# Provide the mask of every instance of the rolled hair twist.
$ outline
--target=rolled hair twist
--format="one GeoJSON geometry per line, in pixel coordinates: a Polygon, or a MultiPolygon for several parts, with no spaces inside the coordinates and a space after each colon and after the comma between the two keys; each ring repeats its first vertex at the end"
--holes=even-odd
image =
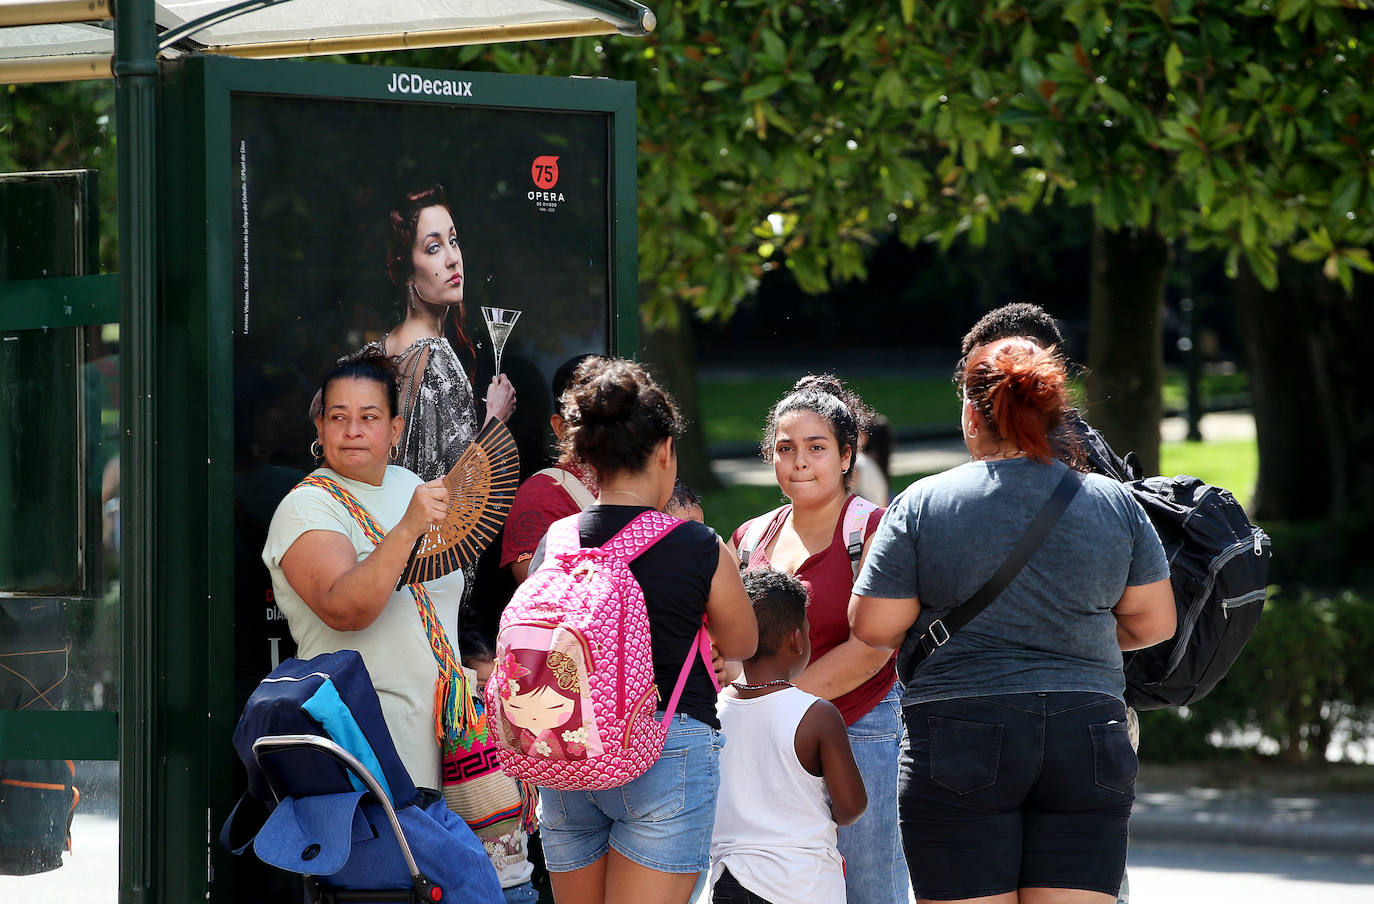
{"type": "Polygon", "coordinates": [[[979,414],[986,428],[996,436],[1013,443],[1032,460],[1047,463],[1055,459],[1049,436],[1060,426],[1067,403],[1067,378],[1063,361],[1054,348],[1043,349],[1023,337],[992,342],[979,348],[965,360],[960,381],[964,396],[979,414]]]}
{"type": "Polygon", "coordinates": [[[330,385],[339,379],[358,379],[372,381],[383,386],[389,409],[387,417],[395,417],[399,412],[399,396],[397,371],[393,360],[384,354],[374,351],[363,351],[340,359],[322,380],[319,393],[320,403],[320,414],[327,410],[327,392],[330,385]]]}
{"type": "Polygon", "coordinates": [[[666,438],[675,440],[681,436],[684,426],[675,402],[642,365],[626,359],[593,357],[586,360],[579,366],[560,402],[568,430],[563,442],[563,451],[588,464],[603,483],[609,475],[642,470],[659,442],[666,438]]]}
{"type": "Polygon", "coordinates": [[[859,433],[866,429],[873,416],[871,411],[853,391],[847,388],[839,378],[830,374],[809,374],[797,381],[792,390],[774,405],[767,417],[761,448],[763,460],[772,463],[778,422],[787,415],[799,411],[812,412],[827,423],[836,439],[841,457],[847,450],[851,455],[850,465],[843,473],[843,486],[846,491],[851,489],[859,447],[859,433]]]}

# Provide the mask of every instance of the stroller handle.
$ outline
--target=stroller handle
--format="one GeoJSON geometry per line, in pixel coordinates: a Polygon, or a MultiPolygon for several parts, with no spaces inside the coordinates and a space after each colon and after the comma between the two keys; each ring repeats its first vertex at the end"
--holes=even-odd
{"type": "Polygon", "coordinates": [[[329,755],[358,777],[382,807],[390,823],[415,888],[421,895],[421,900],[432,901],[432,890],[438,890],[419,870],[393,806],[385,791],[373,775],[354,755],[332,740],[318,735],[302,734],[262,736],[252,743],[252,752],[279,803],[283,797],[272,770],[264,765],[263,759],[271,754],[293,750],[312,750],[329,755]]]}

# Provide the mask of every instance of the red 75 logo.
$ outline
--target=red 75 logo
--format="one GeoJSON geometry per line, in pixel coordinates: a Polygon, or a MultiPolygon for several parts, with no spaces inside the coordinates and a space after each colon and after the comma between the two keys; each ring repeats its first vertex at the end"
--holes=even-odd
{"type": "Polygon", "coordinates": [[[535,158],[532,164],[531,173],[534,184],[541,190],[549,190],[555,186],[559,177],[558,156],[543,155],[535,158]]]}

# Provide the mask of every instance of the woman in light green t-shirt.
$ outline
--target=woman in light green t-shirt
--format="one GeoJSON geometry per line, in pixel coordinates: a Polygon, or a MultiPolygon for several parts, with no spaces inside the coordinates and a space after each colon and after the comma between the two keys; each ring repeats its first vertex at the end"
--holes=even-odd
{"type": "MultiPolygon", "coordinates": [[[[262,557],[271,574],[275,597],[287,620],[301,659],[345,648],[360,652],[378,693],[382,711],[401,758],[418,787],[440,788],[440,756],[435,714],[436,662],[414,595],[396,584],[418,537],[447,514],[450,494],[439,479],[425,483],[410,471],[387,464],[404,425],[396,410],[397,392],[393,366],[382,356],[370,356],[344,362],[333,370],[322,386],[322,410],[316,418],[317,448],[324,465],[285,497],[274,515],[262,557]],[[340,497],[340,491],[361,506],[384,537],[375,542],[340,497]]],[[[436,602],[461,586],[458,574],[424,585],[436,602]]]]}

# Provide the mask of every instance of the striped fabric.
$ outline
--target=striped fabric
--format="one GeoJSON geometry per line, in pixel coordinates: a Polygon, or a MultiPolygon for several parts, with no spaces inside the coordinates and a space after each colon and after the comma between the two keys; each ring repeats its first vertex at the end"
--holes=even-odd
{"type": "MultiPolygon", "coordinates": [[[[479,718],[464,675],[447,636],[440,623],[432,600],[422,584],[414,583],[406,586],[414,598],[438,668],[435,693],[436,715],[435,731],[441,749],[447,753],[460,746],[470,750],[473,743],[486,739],[486,720],[479,718]]],[[[296,486],[310,486],[325,490],[342,505],[374,546],[380,544],[386,533],[351,493],[333,479],[313,473],[305,478],[296,486]]]]}

